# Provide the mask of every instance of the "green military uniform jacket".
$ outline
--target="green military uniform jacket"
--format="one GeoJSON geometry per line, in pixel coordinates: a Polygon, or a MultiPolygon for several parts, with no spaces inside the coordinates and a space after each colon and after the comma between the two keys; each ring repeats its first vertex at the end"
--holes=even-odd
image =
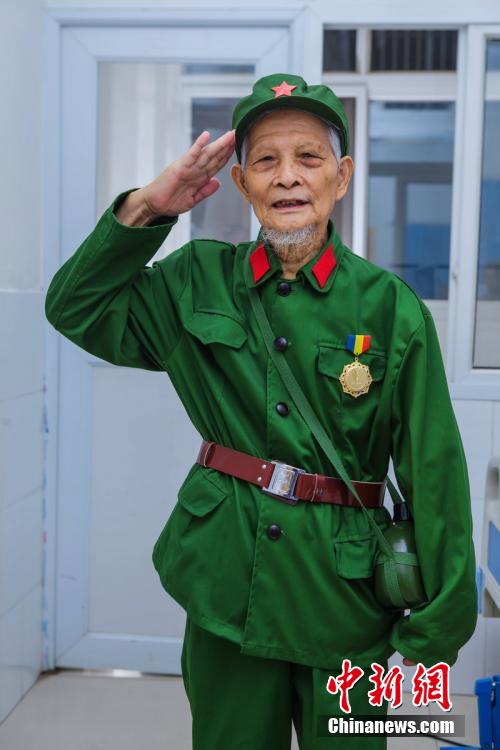
{"type": "MultiPolygon", "coordinates": [[[[257,287],[275,335],[287,338],[286,358],[340,454],[351,480],[383,481],[392,455],[396,478],[414,517],[417,548],[429,604],[404,615],[381,607],[374,597],[372,570],[377,547],[374,533],[360,508],[300,501],[294,506],[263,493],[259,487],[194,463],[180,488],[176,504],[154,547],[153,560],[163,585],[198,625],[240,644],[242,653],[286,660],[322,668],[339,666],[346,656],[359,666],[386,659],[396,651],[428,667],[441,659],[453,665],[459,649],[475,630],[477,603],[471,511],[466,461],[450,398],[435,327],[429,309],[400,278],[349,251],[331,225],[327,245],[290,280],[283,281],[279,258],[260,241],[239,244],[197,239],[146,267],[177,220],[165,218],[143,228],[122,225],[114,214],[128,190],[114,200],[85,241],[54,275],[46,296],[46,317],[59,332],[85,350],[113,364],[166,372],[193,423],[203,438],[267,459],[277,459],[308,471],[336,476],[336,472],[312,436],[290,398],[268,354],[251,310],[247,284],[257,287]],[[359,357],[374,377],[368,393],[355,398],[343,392],[338,376],[354,356],[345,347],[348,334],[370,334],[371,349],[359,357]],[[272,523],[282,530],[277,539],[266,532],[272,523]]],[[[383,530],[392,521],[387,508],[368,510],[383,530]]]]}

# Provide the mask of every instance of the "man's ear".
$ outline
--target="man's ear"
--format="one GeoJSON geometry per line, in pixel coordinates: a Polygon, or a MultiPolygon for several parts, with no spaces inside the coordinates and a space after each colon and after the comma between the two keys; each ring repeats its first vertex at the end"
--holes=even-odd
{"type": "Polygon", "coordinates": [[[354,162],[350,156],[346,156],[341,159],[336,192],[336,200],[343,198],[346,193],[350,183],[354,169],[354,162]]]}
{"type": "Polygon", "coordinates": [[[251,203],[245,181],[244,172],[240,164],[235,164],[231,165],[230,173],[234,183],[244,198],[246,202],[251,203]]]}

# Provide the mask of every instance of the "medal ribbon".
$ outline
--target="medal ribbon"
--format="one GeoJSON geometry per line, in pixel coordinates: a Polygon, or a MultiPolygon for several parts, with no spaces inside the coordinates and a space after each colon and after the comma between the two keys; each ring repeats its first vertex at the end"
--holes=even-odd
{"type": "Polygon", "coordinates": [[[346,348],[357,356],[369,350],[371,343],[371,335],[352,334],[347,336],[346,343],[346,348]]]}

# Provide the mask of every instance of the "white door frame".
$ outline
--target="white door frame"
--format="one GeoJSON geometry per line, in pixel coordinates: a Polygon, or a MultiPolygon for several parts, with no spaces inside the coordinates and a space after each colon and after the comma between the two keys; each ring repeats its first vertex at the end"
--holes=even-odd
{"type": "MultiPolygon", "coordinates": [[[[97,62],[129,59],[172,62],[186,59],[186,47],[182,45],[182,29],[203,28],[207,42],[202,48],[189,49],[189,61],[252,63],[257,77],[276,69],[296,69],[297,45],[301,31],[296,8],[267,12],[264,22],[257,10],[218,12],[186,9],[179,11],[156,10],[145,15],[143,11],[87,9],[47,9],[45,16],[45,79],[48,83],[44,104],[45,186],[44,220],[44,276],[47,286],[54,273],[95,225],[95,204],[91,199],[80,206],[79,195],[95,196],[96,163],[97,83],[97,62]],[[70,72],[77,66],[79,71],[78,93],[73,92],[70,72]],[[63,120],[68,126],[61,154],[61,124],[63,120]],[[206,34],[206,26],[211,26],[218,33],[206,34]],[[247,43],[253,28],[252,44],[247,43]],[[92,156],[82,160],[81,153],[92,156]]],[[[78,382],[64,383],[59,378],[61,350],[66,343],[47,323],[46,332],[47,409],[50,438],[46,457],[47,473],[44,504],[46,546],[43,563],[44,596],[43,645],[43,669],[53,669],[62,654],[71,653],[71,666],[88,666],[89,654],[112,653],[119,657],[121,646],[103,635],[87,635],[87,565],[82,530],[88,527],[87,489],[73,477],[88,477],[90,427],[85,407],[90,381],[81,367],[78,382]],[[60,442],[61,401],[75,403],[79,428],[78,444],[67,448],[60,442]],[[71,513],[56,501],[69,489],[73,499],[71,513]],[[58,607],[72,612],[72,617],[56,619],[56,601],[58,607]],[[65,538],[56,535],[59,527],[65,528],[65,538]]],[[[159,672],[174,671],[179,662],[181,642],[169,644],[163,638],[157,643],[135,638],[122,645],[133,654],[127,668],[138,669],[146,653],[150,664],[152,652],[159,672]]],[[[91,666],[99,667],[99,660],[94,658],[91,666]]]]}

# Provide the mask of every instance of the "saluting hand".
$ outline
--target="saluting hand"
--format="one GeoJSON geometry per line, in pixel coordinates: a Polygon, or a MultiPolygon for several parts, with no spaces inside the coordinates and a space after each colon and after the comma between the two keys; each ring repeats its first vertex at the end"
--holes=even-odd
{"type": "Polygon", "coordinates": [[[156,178],[142,189],[143,197],[153,216],[175,216],[190,210],[201,201],[215,193],[220,186],[220,181],[213,176],[226,164],[234,150],[235,142],[235,135],[233,130],[227,132],[209,144],[210,136],[209,131],[203,131],[187,152],[171,164],[156,178]]]}

